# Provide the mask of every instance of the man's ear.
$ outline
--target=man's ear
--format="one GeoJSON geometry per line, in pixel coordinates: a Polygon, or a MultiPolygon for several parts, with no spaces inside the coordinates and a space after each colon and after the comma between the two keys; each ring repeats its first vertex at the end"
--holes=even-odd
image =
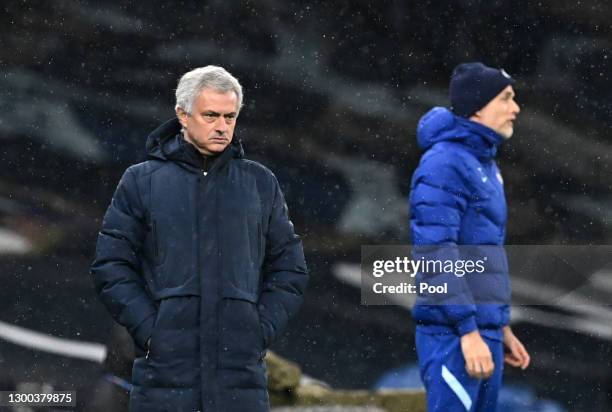
{"type": "Polygon", "coordinates": [[[185,110],[179,107],[178,106],[175,110],[177,117],[179,121],[183,128],[187,127],[186,126],[188,114],[185,111],[185,110]]]}

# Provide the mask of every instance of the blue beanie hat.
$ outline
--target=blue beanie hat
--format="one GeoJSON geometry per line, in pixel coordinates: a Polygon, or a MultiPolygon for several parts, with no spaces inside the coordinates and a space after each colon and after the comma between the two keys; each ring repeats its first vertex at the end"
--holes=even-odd
{"type": "Polygon", "coordinates": [[[497,69],[486,66],[479,62],[461,63],[454,68],[451,78],[449,90],[451,105],[451,109],[456,115],[468,118],[476,112],[485,106],[504,89],[509,85],[515,84],[513,78],[502,69],[497,69]]]}

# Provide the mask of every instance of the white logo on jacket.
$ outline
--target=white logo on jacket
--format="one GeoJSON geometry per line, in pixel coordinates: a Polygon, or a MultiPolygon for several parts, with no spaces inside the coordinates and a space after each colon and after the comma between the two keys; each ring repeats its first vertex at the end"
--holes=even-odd
{"type": "Polygon", "coordinates": [[[483,183],[486,183],[488,179],[488,178],[484,173],[482,169],[483,168],[478,167],[477,169],[481,176],[481,179],[483,183]]]}

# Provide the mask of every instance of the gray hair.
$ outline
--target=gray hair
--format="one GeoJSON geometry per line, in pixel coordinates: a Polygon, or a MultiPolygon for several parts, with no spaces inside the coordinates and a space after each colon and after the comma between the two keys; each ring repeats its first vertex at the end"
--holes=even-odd
{"type": "Polygon", "coordinates": [[[242,88],[238,80],[223,68],[218,66],[209,65],[207,66],[194,69],[184,74],[179,81],[176,91],[176,101],[175,110],[179,108],[183,109],[186,113],[191,113],[195,99],[203,89],[211,89],[223,93],[233,91],[237,97],[237,112],[239,112],[242,106],[243,95],[242,88]]]}

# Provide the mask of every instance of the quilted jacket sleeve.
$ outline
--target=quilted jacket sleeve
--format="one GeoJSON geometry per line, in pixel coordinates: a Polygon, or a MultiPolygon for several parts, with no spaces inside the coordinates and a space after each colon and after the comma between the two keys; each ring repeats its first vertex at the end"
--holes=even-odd
{"type": "MultiPolygon", "coordinates": [[[[412,240],[415,250],[419,251],[423,245],[440,245],[437,253],[444,253],[444,259],[459,259],[459,254],[456,245],[458,244],[462,218],[469,202],[463,189],[462,176],[454,169],[444,165],[434,164],[425,170],[435,170],[435,173],[425,173],[418,169],[414,176],[410,198],[411,226],[412,240]]],[[[439,277],[433,276],[427,278],[427,283],[432,284],[442,280],[448,281],[448,294],[447,299],[454,303],[448,304],[439,301],[436,305],[424,305],[418,309],[420,320],[434,322],[443,321],[455,327],[459,334],[463,335],[477,329],[476,318],[476,309],[470,291],[463,278],[453,276],[439,277]],[[437,319],[440,315],[445,319],[437,319]]],[[[430,248],[427,253],[436,253],[430,248]]]]}
{"type": "Polygon", "coordinates": [[[150,336],[155,320],[156,306],[146,291],[145,284],[140,274],[139,250],[142,246],[145,229],[144,211],[140,199],[133,169],[129,168],[124,174],[119,183],[110,205],[104,217],[101,230],[98,237],[95,259],[91,267],[91,272],[96,291],[102,301],[116,321],[127,328],[138,346],[143,349],[147,340],[150,336]]]}
{"type": "Polygon", "coordinates": [[[287,206],[276,178],[273,178],[274,185],[272,207],[269,219],[268,231],[266,235],[266,244],[263,268],[263,285],[258,304],[258,309],[266,342],[268,346],[279,334],[286,325],[289,319],[296,314],[303,301],[303,296],[308,280],[306,264],[301,240],[294,232],[294,227],[288,216],[287,206]]]}

